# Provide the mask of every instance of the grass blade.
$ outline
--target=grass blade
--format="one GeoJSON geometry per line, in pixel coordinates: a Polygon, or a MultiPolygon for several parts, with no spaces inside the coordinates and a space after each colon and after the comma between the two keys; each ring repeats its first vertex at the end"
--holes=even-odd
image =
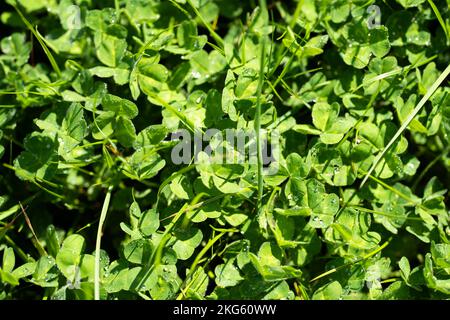
{"type": "Polygon", "coordinates": [[[384,243],[382,245],[371,252],[367,254],[361,258],[353,262],[350,262],[337,267],[329,270],[313,278],[310,282],[314,282],[326,276],[336,272],[342,269],[347,267],[361,262],[373,256],[384,249],[385,248],[389,245],[392,239],[392,237],[391,237],[384,243]]]}
{"type": "MultiPolygon", "coordinates": [[[[260,119],[261,115],[261,99],[264,81],[265,53],[265,35],[261,36],[260,53],[260,66],[258,83],[257,92],[257,97],[255,117],[255,127],[257,150],[257,171],[258,191],[257,202],[258,214],[260,210],[263,193],[263,174],[262,153],[262,149],[260,133],[261,129],[261,123],[260,119]]],[[[267,15],[267,9],[266,0],[260,0],[261,14],[263,15],[267,15]]],[[[267,24],[268,19],[265,19],[265,23],[267,24]]]]}
{"type": "Polygon", "coordinates": [[[19,202],[19,205],[21,209],[23,216],[24,214],[25,221],[31,232],[33,237],[33,243],[38,251],[40,255],[44,257],[48,255],[46,251],[40,242],[38,237],[37,236],[29,218],[23,205],[19,202]]]}
{"type": "Polygon", "coordinates": [[[13,6],[19,15],[21,19],[28,29],[29,29],[39,42],[47,57],[52,67],[59,77],[61,77],[61,72],[52,54],[45,43],[45,41],[42,36],[38,33],[37,28],[35,29],[22,13],[16,5],[13,5],[13,6]]]}
{"type": "Polygon", "coordinates": [[[100,300],[100,257],[101,239],[103,226],[105,221],[110,201],[111,198],[112,186],[110,186],[105,197],[102,209],[98,226],[97,234],[96,239],[95,258],[94,281],[94,300],[100,300]]]}
{"type": "Polygon", "coordinates": [[[444,71],[433,84],[417,105],[414,110],[413,110],[405,121],[401,126],[393,137],[382,151],[382,152],[378,154],[373,163],[371,167],[365,176],[360,186],[361,189],[371,174],[389,149],[400,136],[415,117],[425,104],[430,98],[450,73],[450,64],[444,71]]]}
{"type": "Polygon", "coordinates": [[[215,32],[209,23],[207,23],[199,11],[194,5],[191,0],[187,0],[188,3],[191,7],[196,15],[201,21],[203,25],[207,28],[211,35],[219,46],[222,51],[224,48],[224,42],[222,38],[215,32]]]}
{"type": "Polygon", "coordinates": [[[447,40],[447,44],[449,41],[449,37],[448,30],[446,24],[443,19],[439,11],[439,10],[434,3],[433,0],[428,0],[428,2],[432,8],[445,34],[447,40]]]}
{"type": "Polygon", "coordinates": [[[154,99],[159,102],[162,106],[174,114],[191,132],[195,134],[195,133],[199,132],[203,133],[203,130],[200,128],[195,126],[193,122],[189,119],[181,112],[177,110],[177,109],[161,98],[156,94],[148,94],[148,96],[154,99]]]}
{"type": "MultiPolygon", "coordinates": [[[[190,278],[194,273],[196,269],[197,266],[203,257],[214,244],[223,236],[228,232],[223,231],[214,237],[214,238],[210,239],[197,256],[189,269],[189,271],[186,277],[186,280],[190,279],[190,278]]],[[[186,286],[183,284],[187,283],[185,281],[180,287],[181,292],[176,299],[177,300],[182,300],[184,296],[184,289],[182,289],[186,286]]],[[[190,285],[185,287],[186,292],[190,285]]]]}

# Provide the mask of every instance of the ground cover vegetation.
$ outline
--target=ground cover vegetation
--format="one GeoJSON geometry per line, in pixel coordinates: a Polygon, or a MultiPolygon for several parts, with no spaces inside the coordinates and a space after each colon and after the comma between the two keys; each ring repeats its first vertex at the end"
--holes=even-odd
{"type": "MultiPolygon", "coordinates": [[[[450,71],[450,0],[300,0],[296,1],[188,0],[2,0],[0,35],[0,299],[446,299],[450,298],[449,187],[450,86],[446,78],[450,71]],[[173,150],[179,142],[170,136],[181,128],[198,135],[213,127],[219,132],[246,130],[256,131],[257,163],[207,163],[204,150],[187,164],[173,162],[173,150]],[[277,164],[262,163],[263,131],[279,133],[277,164]],[[269,166],[277,166],[267,175],[269,166]]],[[[211,137],[210,147],[215,150],[227,143],[211,137]]]]}

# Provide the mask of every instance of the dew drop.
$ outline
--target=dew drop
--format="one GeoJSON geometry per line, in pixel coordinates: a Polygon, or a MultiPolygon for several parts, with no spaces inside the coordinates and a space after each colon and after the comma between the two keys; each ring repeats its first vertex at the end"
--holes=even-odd
{"type": "Polygon", "coordinates": [[[194,79],[199,79],[201,76],[201,74],[197,71],[192,71],[191,74],[194,79]]]}
{"type": "Polygon", "coordinates": [[[117,17],[116,13],[112,13],[110,21],[111,25],[112,24],[116,23],[117,17]]]}

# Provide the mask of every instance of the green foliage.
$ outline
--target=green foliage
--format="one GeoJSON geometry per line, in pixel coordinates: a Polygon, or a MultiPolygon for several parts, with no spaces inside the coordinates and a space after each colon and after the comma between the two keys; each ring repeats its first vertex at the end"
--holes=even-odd
{"type": "MultiPolygon", "coordinates": [[[[450,19],[448,1],[403,0],[391,1],[296,0],[271,2],[267,13],[264,1],[192,0],[45,1],[9,0],[0,14],[0,156],[2,164],[0,179],[0,299],[316,299],[446,299],[450,297],[449,191],[450,91],[448,79],[450,19]],[[280,133],[278,171],[272,175],[264,173],[262,163],[210,164],[205,149],[183,163],[174,163],[171,154],[178,142],[169,138],[181,128],[198,135],[213,127],[220,133],[260,130],[280,133]],[[375,17],[370,5],[377,5],[382,17],[375,17]],[[102,211],[105,193],[109,199],[102,211]]],[[[229,142],[211,136],[208,145],[213,153],[225,146],[234,154],[229,142]]]]}

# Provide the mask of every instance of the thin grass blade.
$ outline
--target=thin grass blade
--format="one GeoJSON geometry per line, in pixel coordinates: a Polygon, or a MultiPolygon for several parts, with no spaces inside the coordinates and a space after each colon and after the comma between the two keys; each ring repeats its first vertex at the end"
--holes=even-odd
{"type": "Polygon", "coordinates": [[[384,156],[397,139],[398,139],[408,126],[425,104],[439,87],[442,83],[447,77],[450,73],[450,64],[433,84],[404,122],[393,137],[382,151],[382,152],[378,154],[373,163],[371,167],[365,176],[360,186],[361,189],[384,156]]]}
{"type": "Polygon", "coordinates": [[[108,210],[111,197],[112,186],[110,186],[105,197],[102,209],[98,226],[97,234],[96,239],[95,258],[94,277],[94,300],[100,300],[100,256],[101,240],[103,227],[106,217],[108,210]]]}

